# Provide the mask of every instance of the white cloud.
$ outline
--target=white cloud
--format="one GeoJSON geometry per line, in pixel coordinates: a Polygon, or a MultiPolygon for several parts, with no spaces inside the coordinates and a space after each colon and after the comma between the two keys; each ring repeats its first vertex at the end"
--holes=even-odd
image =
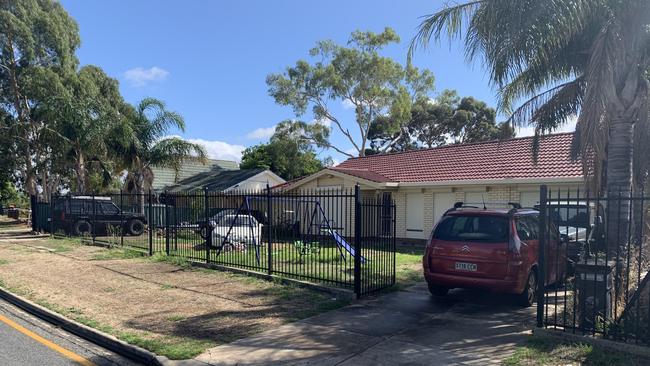
{"type": "Polygon", "coordinates": [[[316,120],[311,121],[311,124],[319,124],[329,128],[329,126],[330,128],[332,123],[329,119],[323,118],[319,120],[314,119],[316,120]]]}
{"type": "MultiPolygon", "coordinates": [[[[235,145],[220,141],[213,140],[195,139],[184,139],[187,141],[198,144],[202,145],[206,150],[208,157],[212,159],[228,160],[240,162],[241,161],[242,153],[246,147],[242,145],[235,145]]],[[[167,136],[170,137],[176,137],[183,138],[178,136],[167,136]]]]}
{"type": "MultiPolygon", "coordinates": [[[[576,126],[577,122],[577,116],[569,117],[568,121],[558,129],[552,132],[554,133],[571,132],[575,131],[576,126]]],[[[533,136],[535,131],[534,126],[527,126],[525,127],[517,128],[516,132],[516,136],[518,137],[533,136]]]]}
{"type": "Polygon", "coordinates": [[[127,70],[124,74],[125,79],[134,87],[141,87],[145,86],[150,83],[161,82],[165,80],[168,76],[169,72],[163,69],[156,66],[152,66],[154,67],[146,68],[138,67],[127,70]]]}
{"type": "Polygon", "coordinates": [[[343,108],[346,109],[354,109],[357,107],[348,99],[344,99],[342,103],[343,108]]]}
{"type": "Polygon", "coordinates": [[[359,151],[355,148],[350,148],[344,151],[344,152],[353,156],[357,156],[359,153],[359,151]]]}
{"type": "Polygon", "coordinates": [[[276,126],[271,126],[273,127],[262,128],[258,128],[250,132],[246,135],[246,138],[251,139],[260,140],[264,140],[269,138],[274,134],[276,126]]]}

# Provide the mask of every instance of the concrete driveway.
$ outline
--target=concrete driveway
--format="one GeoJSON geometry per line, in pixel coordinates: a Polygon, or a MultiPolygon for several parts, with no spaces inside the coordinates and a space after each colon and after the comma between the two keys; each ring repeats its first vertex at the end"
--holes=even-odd
{"type": "Polygon", "coordinates": [[[344,308],[280,327],[255,336],[210,349],[196,359],[210,365],[459,365],[498,365],[513,352],[516,346],[524,342],[534,324],[535,314],[533,307],[525,309],[514,305],[512,299],[487,293],[463,290],[452,291],[445,299],[432,299],[423,283],[411,288],[376,298],[364,300],[344,308]]]}

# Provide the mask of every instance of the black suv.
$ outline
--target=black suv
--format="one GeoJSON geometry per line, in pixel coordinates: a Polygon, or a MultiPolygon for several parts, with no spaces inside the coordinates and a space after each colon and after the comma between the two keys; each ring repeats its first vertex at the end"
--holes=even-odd
{"type": "Polygon", "coordinates": [[[54,207],[52,215],[54,230],[63,230],[67,233],[79,236],[95,233],[95,235],[107,233],[109,225],[115,227],[122,227],[122,232],[137,236],[143,234],[147,221],[145,215],[138,213],[124,212],[107,197],[66,197],[64,198],[58,198],[53,200],[54,207]]]}

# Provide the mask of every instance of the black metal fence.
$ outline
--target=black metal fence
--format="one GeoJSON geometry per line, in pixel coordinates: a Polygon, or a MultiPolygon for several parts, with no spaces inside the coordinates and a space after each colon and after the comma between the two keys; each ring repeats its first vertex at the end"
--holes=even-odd
{"type": "Polygon", "coordinates": [[[547,278],[552,284],[538,292],[537,326],[559,329],[568,332],[601,336],[610,339],[650,345],[650,260],[648,211],[650,199],[641,192],[634,194],[611,193],[606,196],[592,195],[588,192],[564,190],[549,190],[543,185],[540,197],[540,244],[539,248],[540,278],[547,278]],[[563,257],[566,249],[568,258],[563,257]]]}
{"type": "Polygon", "coordinates": [[[62,196],[33,202],[34,229],[55,235],[79,237],[93,243],[132,248],[145,251],[150,255],[161,253],[194,261],[246,269],[271,275],[276,275],[352,289],[358,296],[371,293],[391,286],[395,283],[395,203],[385,195],[364,194],[357,187],[353,190],[321,189],[296,193],[268,190],[261,192],[199,192],[147,194],[119,193],[115,194],[62,196]]]}

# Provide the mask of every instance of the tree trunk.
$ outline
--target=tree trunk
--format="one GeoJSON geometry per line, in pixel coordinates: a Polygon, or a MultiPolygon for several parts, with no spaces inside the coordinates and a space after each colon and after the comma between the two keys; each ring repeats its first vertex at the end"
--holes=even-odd
{"type": "Polygon", "coordinates": [[[632,167],[634,122],[626,117],[624,113],[618,113],[610,119],[609,140],[607,150],[607,168],[606,177],[608,201],[606,209],[607,231],[607,249],[611,257],[621,254],[629,239],[631,217],[630,212],[631,203],[629,199],[631,193],[633,172],[632,167]]]}
{"type": "Polygon", "coordinates": [[[77,186],[77,191],[80,193],[86,193],[86,179],[85,159],[83,153],[81,153],[79,149],[76,153],[77,157],[75,167],[76,180],[77,186]]]}
{"type": "Polygon", "coordinates": [[[138,200],[140,213],[144,214],[145,212],[144,208],[145,204],[145,200],[144,179],[144,174],[141,172],[143,171],[139,171],[134,174],[134,182],[136,189],[138,200]]]}

